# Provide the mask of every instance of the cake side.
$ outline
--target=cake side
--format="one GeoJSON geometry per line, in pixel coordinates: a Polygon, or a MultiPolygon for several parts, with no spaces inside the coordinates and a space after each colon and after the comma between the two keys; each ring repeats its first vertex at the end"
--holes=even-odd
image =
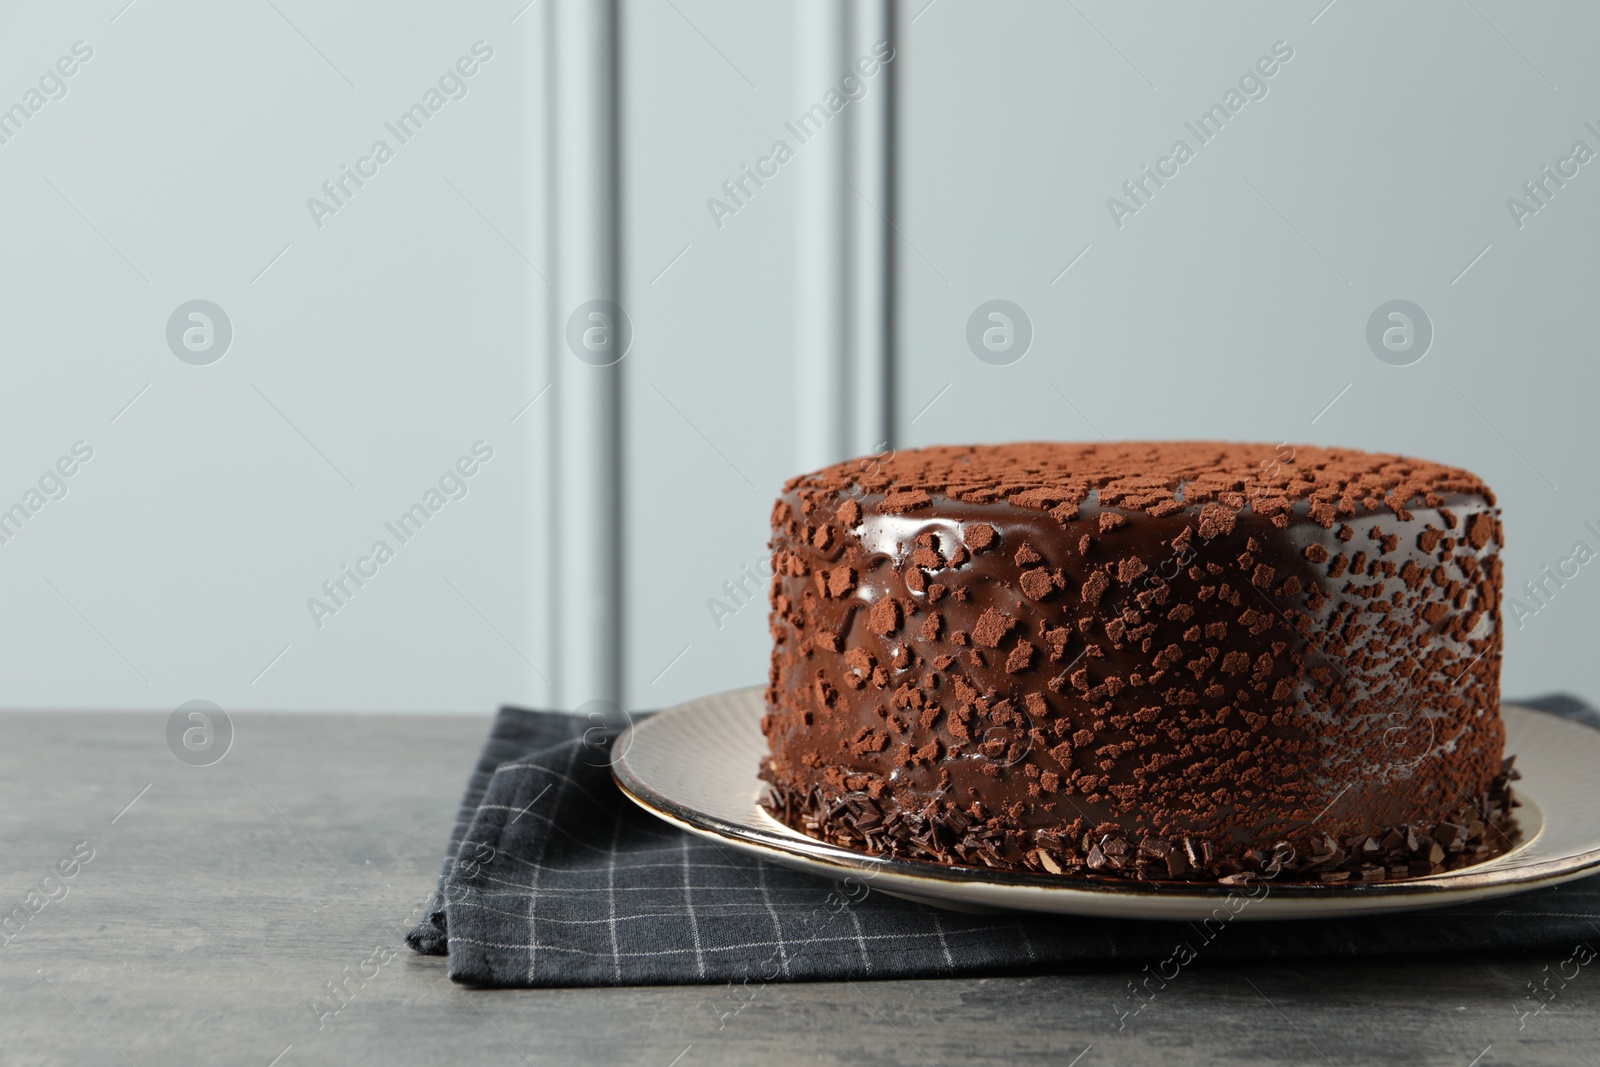
{"type": "Polygon", "coordinates": [[[1506,790],[1498,709],[1500,528],[1492,493],[1469,473],[1411,459],[1335,450],[1204,443],[1125,443],[1113,446],[1028,445],[907,452],[869,466],[846,464],[791,481],[773,510],[772,665],[765,720],[773,810],[793,826],[844,845],[939,862],[1019,869],[1214,878],[1265,866],[1337,877],[1393,877],[1466,861],[1506,844],[1506,790]]]}

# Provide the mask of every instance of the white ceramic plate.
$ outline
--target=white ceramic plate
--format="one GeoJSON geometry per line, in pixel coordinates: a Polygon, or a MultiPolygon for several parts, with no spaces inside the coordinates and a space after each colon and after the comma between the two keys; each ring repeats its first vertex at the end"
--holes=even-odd
{"type": "MultiPolygon", "coordinates": [[[[764,693],[758,686],[686,702],[631,726],[617,742],[613,773],[624,792],[645,809],[676,826],[764,859],[838,881],[851,876],[887,893],[958,911],[1018,910],[1108,917],[1201,920],[1242,888],[1210,884],[1145,883],[1012,873],[880,858],[809,838],[771,818],[757,803],[767,788],[756,775],[767,748],[759,729],[764,693]]],[[[1558,883],[1600,870],[1600,812],[1592,769],[1600,764],[1600,731],[1528,709],[1504,706],[1508,750],[1523,778],[1514,785],[1523,842],[1516,849],[1482,863],[1440,875],[1373,883],[1254,883],[1247,891],[1252,906],[1238,909],[1236,918],[1256,920],[1317,918],[1408,910],[1503,896],[1558,883]]]]}

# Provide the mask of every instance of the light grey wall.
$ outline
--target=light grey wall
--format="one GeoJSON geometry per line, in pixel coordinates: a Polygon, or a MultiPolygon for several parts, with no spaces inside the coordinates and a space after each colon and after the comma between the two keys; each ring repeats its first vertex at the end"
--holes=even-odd
{"type": "Polygon", "coordinates": [[[770,508],[776,488],[791,471],[796,448],[795,389],[798,211],[804,155],[787,165],[734,215],[715,220],[705,203],[768,151],[792,111],[797,90],[796,12],[786,5],[670,4],[642,0],[625,5],[624,48],[625,287],[639,340],[625,367],[627,586],[634,598],[625,619],[626,705],[646,708],[765,679],[765,611],[757,602],[715,624],[705,602],[764,558],[770,508]]]}
{"type": "MultiPolygon", "coordinates": [[[[0,106],[19,99],[79,39],[95,53],[0,151],[6,242],[0,260],[0,505],[10,506],[80,439],[95,453],[0,552],[0,705],[169,708],[198,697],[229,707],[482,710],[502,701],[552,704],[550,420],[556,404],[548,286],[546,0],[464,5],[111,2],[0,7],[0,106]],[[480,39],[495,55],[319,229],[305,204],[480,39]],[[314,622],[305,602],[367,548],[480,439],[495,456],[335,614],[314,622]],[[193,298],[220,304],[235,331],[227,355],[206,367],[182,363],[167,346],[167,317],[193,298]]],[[[1507,515],[1509,582],[1515,589],[1600,526],[1590,413],[1598,373],[1590,356],[1600,161],[1587,165],[1518,229],[1505,202],[1580,139],[1600,152],[1600,79],[1588,55],[1600,14],[1581,3],[1242,4],[984,3],[912,0],[900,6],[897,57],[899,141],[897,413],[902,442],[1223,436],[1401,450],[1473,468],[1498,489],[1507,515]],[[1420,304],[1436,331],[1426,358],[1406,367],[1380,362],[1364,336],[1371,312],[1393,298],[1420,304]],[[1009,366],[980,362],[966,342],[969,315],[992,298],[1019,304],[1036,332],[1029,353],[1009,366]],[[1184,130],[1280,40],[1295,53],[1208,145],[1184,130]],[[1183,137],[1195,157],[1119,228],[1105,203],[1183,137]]],[[[828,86],[812,84],[799,5],[630,0],[622,5],[623,288],[636,339],[622,367],[625,509],[624,703],[644,708],[763,679],[767,638],[762,605],[736,606],[721,588],[761,561],[771,496],[801,462],[798,367],[808,162],[806,151],[719,228],[705,203],[828,86]],[[714,622],[710,598],[739,609],[714,622]]],[[[1600,615],[1600,578],[1587,566],[1507,640],[1507,692],[1562,688],[1599,698],[1588,654],[1600,615]]]]}
{"type": "Polygon", "coordinates": [[[0,150],[0,192],[6,205],[0,326],[0,501],[9,506],[80,439],[95,455],[0,551],[0,703],[11,706],[171,707],[197,697],[231,708],[484,708],[501,699],[537,700],[542,616],[530,608],[547,584],[546,562],[532,548],[543,474],[538,407],[511,421],[550,376],[530,345],[545,321],[541,295],[542,169],[529,147],[542,141],[541,21],[513,5],[309,4],[294,0],[229,4],[111,0],[85,5],[10,4],[0,9],[0,101],[11,104],[80,39],[94,55],[0,150]],[[165,340],[169,314],[196,297],[219,304],[234,327],[230,349],[208,367],[181,363],[165,340]],[[466,487],[406,546],[384,529],[481,439],[495,451],[466,487]],[[481,39],[494,53],[406,145],[385,129],[481,39]],[[315,625],[305,602],[383,538],[397,553],[338,613],[315,625]],[[305,202],[382,137],[396,152],[335,214],[315,224],[305,202]]]}

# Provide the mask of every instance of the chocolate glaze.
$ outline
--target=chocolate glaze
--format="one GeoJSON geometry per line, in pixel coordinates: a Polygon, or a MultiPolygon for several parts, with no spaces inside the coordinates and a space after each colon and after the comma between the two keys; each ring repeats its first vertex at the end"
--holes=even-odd
{"type": "MultiPolygon", "coordinates": [[[[901,488],[892,467],[873,481],[841,467],[792,482],[773,509],[773,666],[763,727],[771,747],[772,810],[795,827],[845,845],[930,861],[1060,873],[1084,870],[1150,877],[1218,878],[1256,867],[1323,877],[1394,877],[1472,861],[1510,843],[1509,794],[1498,705],[1500,529],[1491,494],[1460,478],[1435,478],[1416,501],[1346,496],[1333,513],[1311,488],[1266,507],[1241,477],[1238,496],[1198,492],[1186,502],[1182,477],[1133,501],[1108,478],[1047,511],[1014,480],[1006,497],[901,488]]],[[[1295,453],[1329,462],[1398,459],[1304,449],[1295,453]]],[[[1226,446],[1269,456],[1273,446],[1226,446]]]]}

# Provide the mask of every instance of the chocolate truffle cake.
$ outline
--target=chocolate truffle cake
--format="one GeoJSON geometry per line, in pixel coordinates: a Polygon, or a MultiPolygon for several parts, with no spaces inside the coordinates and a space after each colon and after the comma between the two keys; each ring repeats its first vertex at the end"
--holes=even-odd
{"type": "Polygon", "coordinates": [[[1338,449],[1203,442],[934,447],[838,465],[790,480],[772,512],[771,663],[766,715],[768,810],[797,831],[860,851],[945,864],[1048,873],[1235,882],[1255,876],[1330,882],[1408,877],[1458,867],[1504,850],[1514,835],[1498,686],[1501,655],[1501,526],[1492,492],[1472,473],[1411,458],[1338,449]]]}

